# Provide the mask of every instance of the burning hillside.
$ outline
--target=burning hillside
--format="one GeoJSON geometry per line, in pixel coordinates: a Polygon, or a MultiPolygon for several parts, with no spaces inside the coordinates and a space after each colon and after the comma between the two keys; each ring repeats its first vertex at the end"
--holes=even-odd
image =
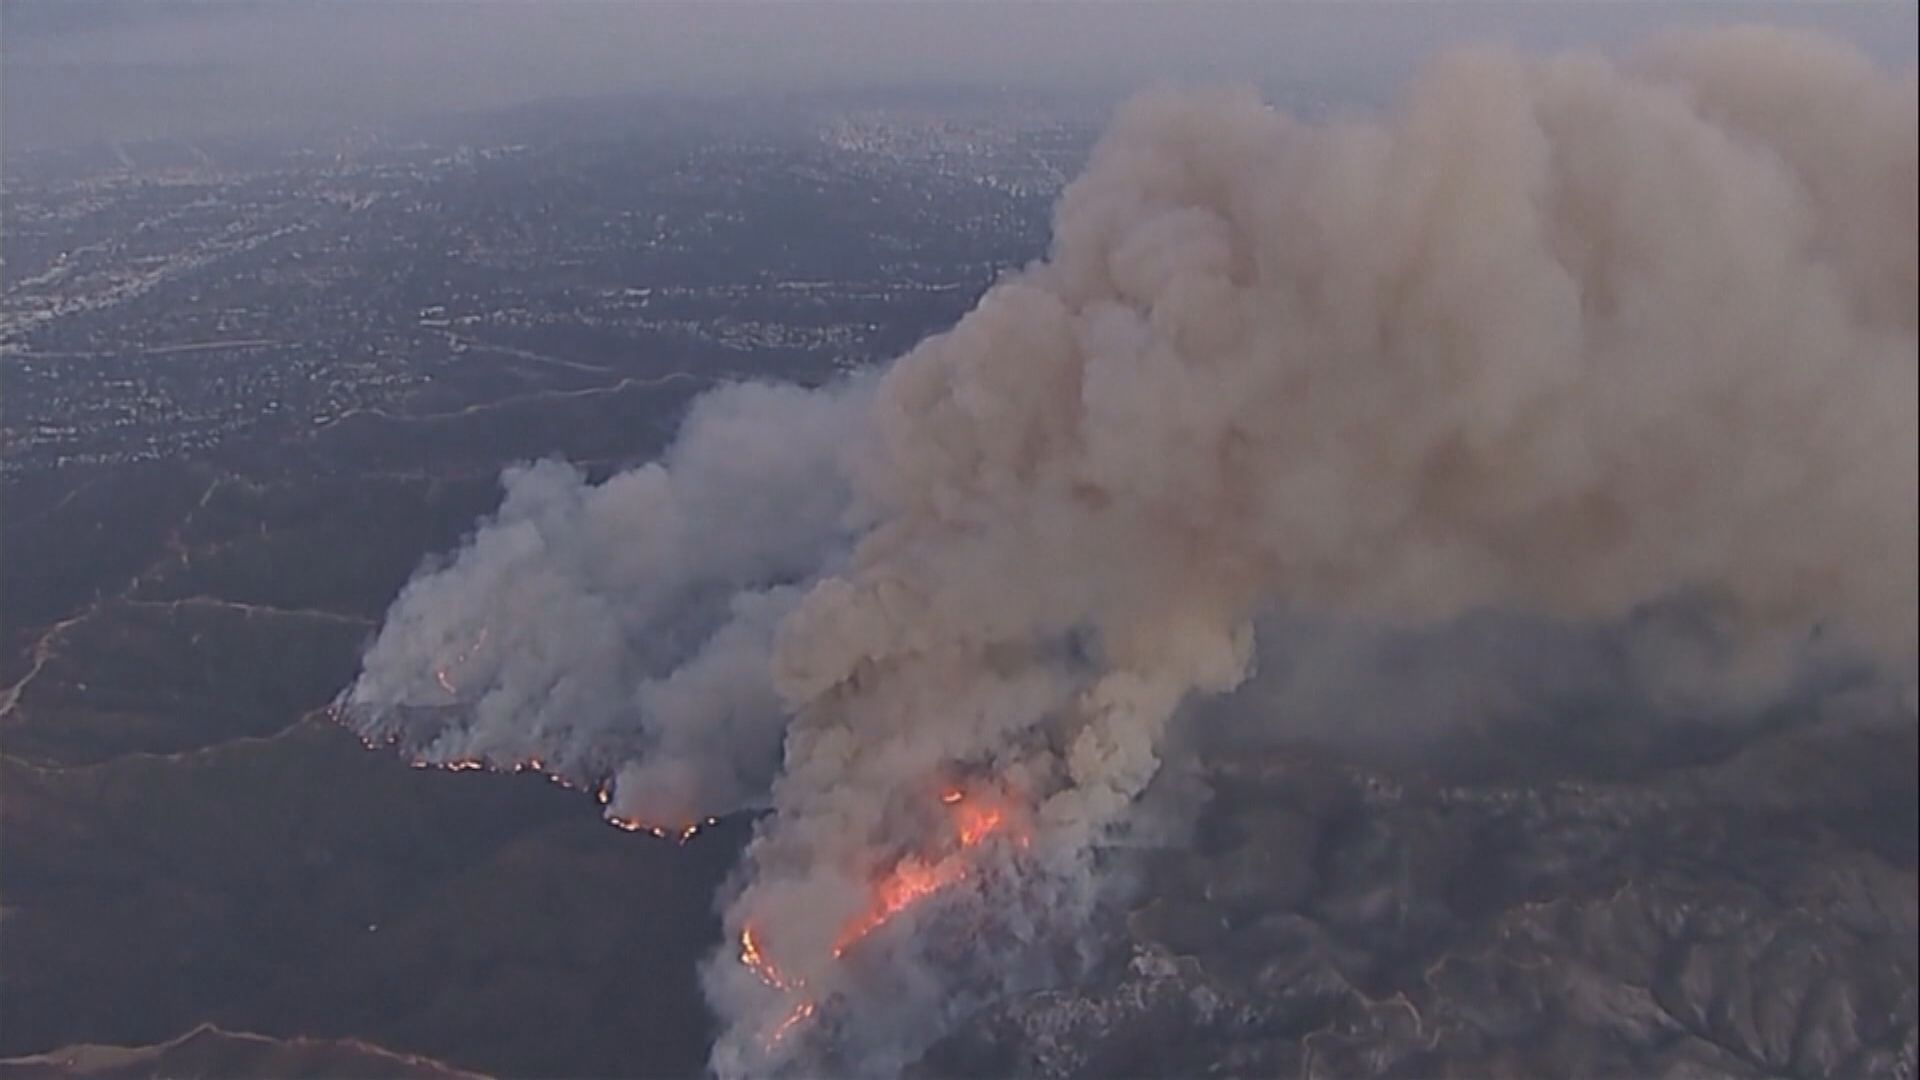
{"type": "MultiPolygon", "coordinates": [[[[993,286],[961,322],[879,371],[827,388],[729,386],[699,400],[664,460],[595,483],[558,462],[511,470],[502,507],[453,558],[416,576],[396,602],[344,704],[363,732],[430,762],[538,768],[606,795],[609,817],[668,832],[739,807],[767,807],[725,908],[731,946],[710,965],[705,989],[726,1024],[712,1061],[723,1077],[901,1067],[981,999],[1067,978],[1083,951],[1068,947],[1102,899],[1101,853],[1137,822],[1170,726],[1193,701],[1233,698],[1261,659],[1261,620],[1292,617],[1444,635],[1477,613],[1623,629],[1645,697],[1725,714],[1764,709],[1822,665],[1872,668],[1913,692],[1920,586],[1917,161],[1915,85],[1819,39],[1753,29],[1673,39],[1629,60],[1473,50],[1439,60],[1383,115],[1309,124],[1240,91],[1148,94],[1126,107],[1058,206],[1049,257],[993,286]],[[993,920],[956,963],[898,928],[959,908],[993,920]],[[1687,612],[1691,637],[1643,614],[1663,605],[1687,612]],[[954,772],[992,782],[928,785],[954,772]]],[[[1383,668],[1344,682],[1356,702],[1394,674],[1383,668]]]]}

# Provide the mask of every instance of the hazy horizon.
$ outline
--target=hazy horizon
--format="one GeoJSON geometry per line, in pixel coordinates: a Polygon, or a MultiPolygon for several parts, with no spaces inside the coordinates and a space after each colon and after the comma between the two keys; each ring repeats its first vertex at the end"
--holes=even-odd
{"type": "Polygon", "coordinates": [[[1388,3],[1282,5],[920,2],[915,0],[831,3],[567,4],[175,3],[78,5],[12,0],[0,8],[0,131],[9,150],[391,121],[451,110],[502,107],[560,97],[640,93],[748,95],[889,85],[997,86],[1119,95],[1152,82],[1244,82],[1312,91],[1337,100],[1373,100],[1406,80],[1425,58],[1446,45],[1490,41],[1540,48],[1617,47],[1664,29],[1755,22],[1818,28],[1860,46],[1884,66],[1913,67],[1917,22],[1915,4],[1528,4],[1388,3]]]}

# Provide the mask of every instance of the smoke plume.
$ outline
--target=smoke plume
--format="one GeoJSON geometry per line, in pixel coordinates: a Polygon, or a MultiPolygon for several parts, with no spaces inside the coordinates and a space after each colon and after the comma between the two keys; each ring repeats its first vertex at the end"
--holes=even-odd
{"type": "Polygon", "coordinates": [[[799,598],[794,585],[839,564],[855,524],[839,462],[845,430],[863,414],[868,389],[860,383],[812,393],[797,387],[748,384],[718,390],[697,399],[665,459],[592,485],[577,469],[552,461],[507,470],[503,505],[447,564],[425,567],[398,597],[344,704],[369,738],[398,741],[421,762],[516,767],[530,762],[583,786],[616,777],[610,814],[682,826],[706,812],[764,800],[777,761],[786,717],[772,687],[770,653],[774,627],[799,598]]]}
{"type": "Polygon", "coordinates": [[[1234,691],[1254,667],[1257,621],[1275,617],[1419,628],[1495,611],[1571,625],[1616,622],[1678,595],[1697,598],[1739,643],[1738,682],[1764,681],[1816,633],[1910,680],[1916,653],[1916,85],[1822,40],[1757,29],[1672,39],[1630,61],[1472,50],[1440,59],[1382,116],[1303,124],[1242,91],[1149,93],[1126,106],[1058,206],[1049,256],[992,288],[969,315],[863,384],[818,392],[737,386],[702,400],[664,461],[594,485],[554,463],[509,472],[505,505],[450,562],[424,571],[399,598],[347,701],[367,729],[433,761],[540,762],[583,782],[617,776],[612,811],[678,820],[770,799],[726,910],[731,943],[708,967],[708,993],[726,1023],[713,1062],[722,1076],[899,1067],[980,995],[1062,970],[1052,952],[1097,900],[1099,856],[1156,772],[1165,728],[1187,701],[1234,691]]]}

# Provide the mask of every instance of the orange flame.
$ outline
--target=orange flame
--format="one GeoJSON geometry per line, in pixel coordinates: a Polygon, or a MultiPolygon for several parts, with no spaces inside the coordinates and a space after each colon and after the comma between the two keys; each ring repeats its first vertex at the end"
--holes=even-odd
{"type": "MultiPolygon", "coordinates": [[[[848,922],[832,950],[833,957],[841,958],[850,948],[913,906],[969,877],[974,872],[971,851],[990,837],[1009,828],[1012,816],[1005,807],[988,802],[969,801],[964,791],[952,787],[938,793],[939,802],[951,809],[956,849],[933,862],[912,854],[899,859],[875,885],[869,908],[848,922]]],[[[750,924],[741,931],[739,960],[770,989],[800,996],[792,1008],[766,1035],[766,1045],[771,1048],[817,1012],[817,1000],[808,994],[804,980],[788,977],[767,957],[750,924]]],[[[1024,848],[1030,838],[1023,828],[1011,837],[1024,848]]]]}
{"type": "MultiPolygon", "coordinates": [[[[1009,824],[1003,807],[975,801],[961,806],[964,794],[957,789],[948,789],[939,796],[941,803],[953,807],[953,822],[959,850],[937,861],[930,863],[911,855],[900,860],[876,886],[871,906],[848,924],[834,946],[833,955],[840,958],[852,946],[914,905],[968,877],[972,870],[968,852],[1009,824]]],[[[1023,834],[1018,839],[1024,848],[1027,839],[1023,834]]]]}
{"type": "Polygon", "coordinates": [[[1004,824],[1004,812],[998,807],[987,806],[983,807],[969,807],[957,812],[956,830],[962,849],[972,848],[996,831],[1004,824]]]}
{"type": "Polygon", "coordinates": [[[930,865],[910,856],[901,860],[876,888],[874,901],[870,907],[847,926],[833,948],[833,956],[840,957],[850,947],[915,904],[963,879],[969,870],[957,856],[930,865]]]}

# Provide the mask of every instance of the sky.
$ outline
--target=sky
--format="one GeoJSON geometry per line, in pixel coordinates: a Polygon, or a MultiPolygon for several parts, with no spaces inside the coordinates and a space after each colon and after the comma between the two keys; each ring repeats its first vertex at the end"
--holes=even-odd
{"type": "Polygon", "coordinates": [[[793,0],[789,2],[452,2],[344,0],[258,0],[250,3],[6,0],[0,4],[0,137],[10,148],[366,122],[444,111],[508,105],[555,97],[641,92],[747,95],[809,89],[940,83],[1096,90],[1116,94],[1153,81],[1243,82],[1310,90],[1333,99],[1376,99],[1412,73],[1421,58],[1452,42],[1500,40],[1531,46],[1614,48],[1663,28],[1754,21],[1819,26],[1858,43],[1891,67],[1915,64],[1916,3],[1443,3],[1439,2],[1095,3],[1065,0],[966,3],[937,0],[793,0]]]}

